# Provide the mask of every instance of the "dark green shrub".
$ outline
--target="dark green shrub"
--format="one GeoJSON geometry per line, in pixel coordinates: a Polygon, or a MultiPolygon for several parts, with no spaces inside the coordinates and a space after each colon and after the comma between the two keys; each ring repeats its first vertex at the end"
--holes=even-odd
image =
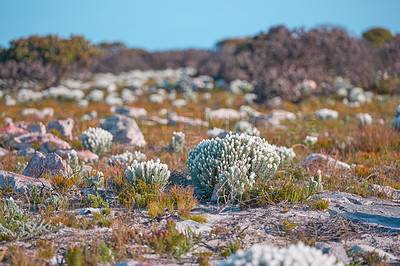
{"type": "Polygon", "coordinates": [[[31,63],[36,60],[40,60],[45,64],[51,64],[60,66],[64,66],[71,63],[81,63],[84,65],[89,65],[93,56],[97,56],[102,54],[96,46],[92,45],[82,36],[72,36],[68,39],[61,38],[56,35],[50,35],[43,37],[35,35],[27,38],[21,38],[10,42],[10,47],[1,53],[1,61],[15,60],[17,62],[22,62],[31,63]]]}
{"type": "Polygon", "coordinates": [[[395,38],[388,29],[382,28],[373,28],[363,33],[363,38],[372,44],[372,46],[377,47],[382,47],[386,42],[393,41],[395,38]]]}

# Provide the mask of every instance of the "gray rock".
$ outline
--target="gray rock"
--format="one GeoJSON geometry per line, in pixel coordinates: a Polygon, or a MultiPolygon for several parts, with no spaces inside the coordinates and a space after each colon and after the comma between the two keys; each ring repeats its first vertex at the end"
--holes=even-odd
{"type": "Polygon", "coordinates": [[[337,168],[349,170],[351,167],[347,164],[343,162],[336,160],[333,158],[329,156],[317,153],[313,153],[299,163],[299,165],[305,168],[309,168],[319,163],[331,168],[337,168]]]}
{"type": "Polygon", "coordinates": [[[50,184],[49,180],[48,180],[41,178],[38,179],[6,171],[0,170],[0,187],[4,189],[5,188],[11,186],[15,191],[19,192],[23,192],[35,186],[41,187],[45,187],[49,189],[51,188],[51,184],[50,184]]]}
{"type": "Polygon", "coordinates": [[[374,184],[370,185],[369,185],[368,189],[371,193],[372,196],[374,196],[378,194],[379,193],[383,193],[389,198],[391,198],[395,200],[399,200],[400,198],[400,190],[397,190],[389,186],[382,186],[374,184]]]}
{"type": "Polygon", "coordinates": [[[195,234],[199,234],[206,235],[212,228],[209,226],[205,224],[200,223],[192,220],[183,220],[185,221],[176,222],[176,228],[179,232],[184,233],[186,232],[189,227],[195,234]]]}
{"type": "Polygon", "coordinates": [[[12,123],[11,123],[6,126],[0,129],[0,143],[5,143],[15,137],[29,133],[28,131],[17,126],[12,123]]]}
{"type": "Polygon", "coordinates": [[[67,176],[72,174],[72,170],[70,166],[58,155],[54,153],[49,154],[46,156],[39,152],[37,152],[31,159],[26,167],[23,172],[23,175],[36,178],[40,177],[43,173],[53,175],[60,175],[67,176]]]}
{"type": "Polygon", "coordinates": [[[18,123],[17,126],[26,130],[31,133],[36,132],[43,134],[47,133],[46,132],[46,128],[45,125],[41,122],[30,122],[26,123],[25,121],[22,121],[18,123]]]}
{"type": "Polygon", "coordinates": [[[4,144],[7,146],[7,147],[20,150],[20,149],[24,149],[33,147],[33,144],[38,144],[40,150],[46,153],[48,152],[52,152],[58,149],[71,149],[70,145],[66,142],[49,133],[44,134],[38,133],[26,133],[28,134],[21,135],[13,138],[4,144]]]}
{"type": "Polygon", "coordinates": [[[211,119],[228,120],[239,120],[245,117],[247,115],[234,109],[224,108],[219,108],[221,109],[212,110],[210,113],[210,117],[211,119]]]}
{"type": "Polygon", "coordinates": [[[72,139],[72,132],[74,125],[74,120],[70,118],[63,120],[54,120],[50,121],[47,125],[47,130],[50,131],[54,129],[58,131],[63,137],[67,137],[70,139],[72,139]]]}
{"type": "Polygon", "coordinates": [[[383,230],[395,231],[400,232],[400,204],[392,201],[384,200],[373,197],[364,198],[360,196],[348,193],[329,191],[331,192],[326,192],[316,195],[316,197],[330,200],[329,211],[330,213],[368,224],[372,226],[376,226],[383,230]]]}
{"type": "Polygon", "coordinates": [[[316,243],[315,247],[318,249],[319,249],[325,254],[332,255],[330,256],[335,256],[337,259],[345,264],[346,264],[350,263],[350,259],[348,257],[345,249],[341,246],[332,246],[324,242],[319,242],[321,243],[316,243]]]}
{"type": "Polygon", "coordinates": [[[72,170],[70,166],[58,155],[54,153],[50,153],[44,158],[42,163],[43,169],[43,173],[54,175],[61,175],[66,176],[72,174],[72,170]]]}
{"type": "Polygon", "coordinates": [[[153,264],[143,262],[139,262],[134,260],[129,260],[124,262],[123,262],[113,265],[116,266],[152,266],[153,264]]]}
{"type": "Polygon", "coordinates": [[[40,177],[43,171],[42,164],[45,157],[42,153],[38,152],[36,152],[32,157],[23,172],[22,175],[31,177],[36,178],[40,177]]]}
{"type": "Polygon", "coordinates": [[[209,125],[209,123],[198,118],[194,118],[194,119],[188,117],[176,115],[176,114],[173,113],[168,116],[168,123],[172,125],[175,125],[179,123],[182,123],[189,126],[203,126],[208,127],[209,125]]]}
{"type": "Polygon", "coordinates": [[[141,131],[137,125],[134,119],[123,115],[113,115],[108,118],[102,123],[100,127],[110,132],[113,136],[113,141],[116,142],[137,145],[135,146],[140,146],[147,145],[143,135],[141,131]]]}
{"type": "Polygon", "coordinates": [[[272,110],[269,114],[268,116],[261,116],[256,119],[257,120],[256,123],[258,123],[262,124],[266,126],[271,125],[278,125],[282,123],[282,121],[292,121],[296,119],[296,115],[290,112],[283,110],[272,110]]]}
{"type": "Polygon", "coordinates": [[[354,252],[354,254],[365,254],[369,252],[373,252],[377,253],[381,258],[387,257],[385,258],[392,261],[398,261],[400,258],[396,256],[390,254],[380,249],[375,248],[367,245],[356,245],[350,250],[354,252]]]}
{"type": "Polygon", "coordinates": [[[122,115],[131,116],[129,117],[139,118],[147,115],[147,111],[143,108],[131,107],[116,107],[114,106],[110,108],[110,111],[113,113],[117,113],[122,115]]]}

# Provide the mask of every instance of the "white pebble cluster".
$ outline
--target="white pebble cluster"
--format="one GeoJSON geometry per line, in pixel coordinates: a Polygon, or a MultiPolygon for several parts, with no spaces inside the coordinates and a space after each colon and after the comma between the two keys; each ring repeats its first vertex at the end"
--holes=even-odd
{"type": "Polygon", "coordinates": [[[90,128],[83,132],[81,136],[80,136],[83,147],[97,154],[104,154],[111,146],[113,138],[113,135],[109,132],[103,129],[98,127],[99,128],[90,128]]]}
{"type": "Polygon", "coordinates": [[[116,164],[128,165],[132,164],[134,160],[140,161],[138,162],[145,161],[147,158],[147,156],[143,153],[139,151],[134,151],[134,153],[133,153],[129,151],[125,151],[125,152],[121,154],[113,155],[109,158],[108,163],[110,165],[118,165],[116,164]]]}
{"type": "MultiPolygon", "coordinates": [[[[245,189],[251,187],[252,180],[257,177],[265,180],[271,178],[280,163],[280,159],[274,147],[265,140],[258,137],[241,134],[227,135],[224,139],[217,138],[210,140],[204,140],[188,153],[187,165],[188,169],[194,183],[207,197],[211,197],[216,184],[224,185],[228,185],[227,189],[238,187],[245,189]],[[236,178],[235,180],[229,180],[229,177],[236,178]]],[[[237,193],[234,191],[226,191],[233,193],[237,193]]]]}
{"type": "Polygon", "coordinates": [[[295,245],[292,245],[286,248],[282,248],[265,245],[255,245],[248,251],[239,250],[225,261],[220,264],[220,266],[279,266],[283,265],[288,266],[341,266],[345,264],[337,261],[336,257],[322,253],[322,251],[313,247],[307,246],[300,242],[295,245]]]}
{"type": "Polygon", "coordinates": [[[132,165],[126,168],[125,172],[129,181],[133,184],[139,179],[150,185],[157,184],[159,185],[161,190],[164,189],[170,175],[170,171],[168,169],[168,165],[161,163],[159,159],[155,160],[157,161],[152,160],[145,162],[139,162],[136,160],[133,161],[132,165]]]}

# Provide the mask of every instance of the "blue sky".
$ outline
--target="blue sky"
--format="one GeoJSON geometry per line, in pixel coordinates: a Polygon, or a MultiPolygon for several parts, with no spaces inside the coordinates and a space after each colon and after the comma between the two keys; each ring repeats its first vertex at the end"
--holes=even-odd
{"type": "Polygon", "coordinates": [[[41,35],[54,34],[64,37],[68,37],[72,34],[83,35],[92,42],[97,43],[104,41],[122,41],[130,47],[143,48],[151,51],[158,50],[194,48],[213,48],[216,42],[227,37],[245,37],[267,31],[270,27],[282,24],[292,29],[304,26],[307,29],[322,25],[339,26],[345,28],[352,36],[360,36],[365,30],[378,26],[388,28],[394,33],[400,33],[400,20],[399,16],[400,0],[280,0],[269,1],[265,0],[202,0],[198,1],[182,0],[108,0],[0,0],[0,46],[7,47],[10,40],[35,34],[41,35]]]}

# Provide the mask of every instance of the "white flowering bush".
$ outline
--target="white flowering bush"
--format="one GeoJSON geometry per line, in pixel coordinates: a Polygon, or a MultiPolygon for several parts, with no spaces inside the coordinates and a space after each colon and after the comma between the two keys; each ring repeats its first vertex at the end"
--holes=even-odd
{"type": "Polygon", "coordinates": [[[247,121],[239,121],[236,125],[235,127],[237,132],[248,134],[246,135],[255,136],[260,136],[260,131],[249,122],[247,121]]]}
{"type": "Polygon", "coordinates": [[[303,141],[304,144],[307,145],[312,146],[316,145],[317,141],[318,141],[318,137],[312,136],[306,136],[306,137],[303,141]]]}
{"type": "Polygon", "coordinates": [[[113,135],[109,132],[103,129],[98,127],[99,128],[90,128],[83,132],[81,136],[80,136],[83,147],[97,154],[104,154],[111,146],[113,138],[113,135]]]}
{"type": "Polygon", "coordinates": [[[151,185],[158,184],[161,190],[164,189],[170,175],[170,172],[167,165],[161,163],[159,159],[155,160],[157,161],[152,160],[145,162],[139,162],[135,160],[131,165],[126,168],[125,172],[129,181],[133,184],[137,183],[138,178],[147,184],[151,185]]]}
{"type": "Polygon", "coordinates": [[[114,93],[110,93],[105,99],[105,104],[112,105],[121,105],[123,104],[123,100],[114,93]]]}
{"type": "Polygon", "coordinates": [[[322,121],[329,120],[335,120],[337,119],[339,115],[337,111],[325,108],[317,110],[315,114],[316,114],[317,118],[322,121]]]}
{"type": "Polygon", "coordinates": [[[250,136],[255,136],[259,137],[260,135],[260,131],[255,127],[248,129],[243,133],[250,136]]]}
{"type": "Polygon", "coordinates": [[[323,254],[321,250],[305,245],[301,242],[300,242],[295,245],[292,245],[286,248],[282,248],[265,245],[255,245],[248,251],[239,250],[225,261],[220,264],[220,266],[261,266],[281,266],[279,265],[292,266],[341,266],[345,264],[337,261],[336,257],[331,255],[323,254]]]}
{"type": "Polygon", "coordinates": [[[185,134],[182,132],[173,132],[173,136],[172,137],[171,142],[168,146],[168,149],[173,151],[176,152],[182,152],[184,148],[185,142],[185,134]]]}
{"type": "Polygon", "coordinates": [[[226,131],[224,130],[223,129],[214,127],[213,129],[208,130],[206,134],[208,138],[213,138],[226,131]]]}
{"type": "Polygon", "coordinates": [[[236,131],[240,132],[244,132],[249,129],[253,128],[253,126],[250,122],[242,120],[242,121],[237,122],[235,126],[236,131]]]}
{"type": "Polygon", "coordinates": [[[293,149],[292,148],[288,148],[284,146],[277,146],[273,145],[273,146],[276,150],[277,153],[280,158],[280,162],[281,164],[285,164],[291,161],[295,158],[296,155],[293,149]]]}
{"type": "Polygon", "coordinates": [[[101,90],[95,89],[90,92],[90,93],[87,97],[88,100],[92,102],[102,102],[104,97],[104,92],[101,90]]]}
{"type": "Polygon", "coordinates": [[[108,164],[114,166],[119,164],[122,165],[131,165],[135,159],[136,160],[139,162],[144,161],[147,159],[147,156],[143,153],[139,151],[134,151],[134,153],[133,153],[129,151],[125,151],[124,153],[111,156],[108,161],[108,164]]]}
{"type": "Polygon", "coordinates": [[[44,91],[43,94],[46,97],[55,99],[72,100],[79,100],[83,98],[84,97],[84,93],[83,91],[78,89],[74,89],[72,90],[64,86],[60,86],[56,87],[52,87],[44,91]]]}
{"type": "Polygon", "coordinates": [[[163,95],[159,94],[151,94],[149,97],[149,101],[152,103],[160,104],[164,101],[165,97],[163,95]]]}
{"type": "Polygon", "coordinates": [[[280,159],[274,147],[265,140],[258,137],[241,134],[229,134],[223,139],[217,138],[210,140],[204,140],[190,151],[188,155],[187,164],[188,169],[194,184],[208,197],[212,196],[214,188],[217,184],[225,187],[225,193],[232,193],[240,195],[241,191],[252,187],[253,180],[260,177],[264,180],[271,178],[279,165],[280,159]],[[238,194],[237,188],[241,188],[238,194]]]}
{"type": "Polygon", "coordinates": [[[359,113],[356,115],[359,120],[360,125],[368,125],[372,124],[372,116],[370,114],[366,113],[359,113]]]}
{"type": "Polygon", "coordinates": [[[237,80],[233,80],[229,85],[229,86],[228,90],[236,94],[240,93],[247,92],[251,91],[253,89],[253,85],[250,83],[244,80],[236,79],[237,80]]]}

